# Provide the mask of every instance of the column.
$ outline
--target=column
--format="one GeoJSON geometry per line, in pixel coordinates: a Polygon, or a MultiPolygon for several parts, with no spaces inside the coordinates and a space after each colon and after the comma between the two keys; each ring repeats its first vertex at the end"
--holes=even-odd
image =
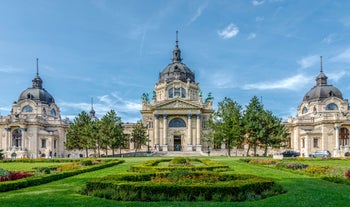
{"type": "Polygon", "coordinates": [[[335,148],[337,150],[339,150],[339,146],[340,148],[339,143],[339,133],[340,125],[336,124],[334,127],[335,131],[335,140],[336,138],[335,142],[336,140],[335,145],[336,145],[335,148]]]}
{"type": "Polygon", "coordinates": [[[309,157],[310,152],[309,151],[309,145],[310,135],[308,132],[304,140],[305,153],[304,154],[305,157],[309,157]]]}
{"type": "Polygon", "coordinates": [[[193,144],[192,135],[192,114],[188,114],[188,139],[187,139],[189,143],[187,143],[191,145],[193,144]]]}
{"type": "Polygon", "coordinates": [[[193,143],[192,136],[192,114],[188,114],[187,117],[188,115],[188,123],[187,128],[188,126],[188,130],[187,135],[188,133],[187,140],[187,151],[192,151],[192,146],[194,142],[193,143]]]}
{"type": "Polygon", "coordinates": [[[196,151],[201,151],[200,137],[202,136],[200,135],[201,129],[201,115],[199,114],[197,114],[197,121],[196,132],[197,130],[196,137],[196,151]]]}
{"type": "Polygon", "coordinates": [[[163,144],[162,142],[163,146],[163,151],[168,151],[167,138],[167,116],[165,113],[163,116],[163,144]]]}
{"type": "Polygon", "coordinates": [[[159,116],[158,114],[154,114],[155,125],[154,126],[154,144],[158,144],[158,145],[160,144],[159,135],[159,116]]]}

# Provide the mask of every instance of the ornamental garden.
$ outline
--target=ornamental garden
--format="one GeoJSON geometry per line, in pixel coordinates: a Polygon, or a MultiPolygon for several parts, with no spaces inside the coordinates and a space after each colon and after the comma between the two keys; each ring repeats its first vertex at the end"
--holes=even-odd
{"type": "Polygon", "coordinates": [[[340,205],[346,206],[350,199],[344,192],[350,191],[350,175],[349,158],[329,158],[325,159],[297,158],[278,160],[270,158],[252,157],[233,158],[220,156],[207,158],[199,157],[164,157],[160,158],[150,157],[135,157],[119,159],[96,158],[84,159],[32,159],[0,160],[0,201],[3,206],[103,206],[210,206],[283,206],[310,206],[323,204],[327,206],[340,205]],[[289,202],[294,205],[285,204],[289,202]]]}

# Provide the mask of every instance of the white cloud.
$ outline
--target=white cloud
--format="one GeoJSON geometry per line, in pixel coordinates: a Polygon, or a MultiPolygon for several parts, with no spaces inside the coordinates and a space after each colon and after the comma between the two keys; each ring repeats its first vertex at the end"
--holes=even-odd
{"type": "Polygon", "coordinates": [[[340,62],[350,62],[350,48],[347,48],[346,50],[342,52],[335,56],[336,57],[331,58],[331,61],[340,62]]]}
{"type": "Polygon", "coordinates": [[[329,78],[330,79],[334,81],[334,82],[338,82],[338,80],[347,75],[348,75],[348,73],[344,71],[339,71],[341,72],[331,73],[327,73],[327,75],[329,78]]]}
{"type": "Polygon", "coordinates": [[[304,75],[299,74],[299,75],[294,76],[284,79],[274,82],[263,82],[259,83],[247,84],[243,86],[243,89],[250,90],[255,90],[253,89],[262,90],[281,89],[296,90],[300,88],[302,86],[308,83],[313,79],[309,77],[305,77],[304,75]]]}
{"type": "Polygon", "coordinates": [[[264,0],[260,1],[256,0],[252,0],[252,2],[253,6],[257,6],[262,5],[265,1],[264,0]]]}
{"type": "Polygon", "coordinates": [[[13,67],[14,66],[10,66],[4,65],[6,66],[0,66],[0,72],[3,73],[12,73],[22,71],[21,69],[13,67]]]}
{"type": "Polygon", "coordinates": [[[320,61],[320,56],[316,55],[312,55],[310,56],[304,57],[296,62],[300,65],[300,67],[303,69],[308,68],[313,66],[318,62],[320,61]]]}
{"type": "Polygon", "coordinates": [[[247,38],[248,40],[256,38],[256,34],[254,33],[250,33],[247,38]]]}
{"type": "MultiPolygon", "coordinates": [[[[124,99],[119,96],[116,92],[106,95],[98,96],[96,101],[94,102],[93,107],[96,113],[96,116],[100,118],[112,109],[116,111],[118,115],[122,117],[122,120],[128,122],[132,122],[139,119],[139,112],[141,108],[141,100],[136,100],[136,101],[124,99]]],[[[57,103],[60,107],[62,111],[77,111],[77,114],[73,115],[67,115],[64,117],[69,117],[72,121],[76,115],[82,111],[90,112],[91,108],[91,103],[88,102],[84,103],[79,103],[67,102],[61,101],[63,102],[57,103]]]]}
{"type": "Polygon", "coordinates": [[[218,31],[218,35],[222,38],[225,39],[229,39],[235,36],[239,33],[239,28],[235,25],[232,23],[230,23],[227,27],[220,31],[218,31]]]}
{"type": "Polygon", "coordinates": [[[190,20],[187,25],[189,25],[195,21],[200,17],[202,13],[205,9],[207,7],[208,3],[206,3],[201,5],[197,8],[197,9],[195,13],[190,20]]]}
{"type": "Polygon", "coordinates": [[[233,88],[235,87],[233,79],[231,75],[227,74],[227,72],[224,72],[220,71],[222,72],[212,74],[211,76],[212,78],[210,79],[214,82],[211,83],[217,88],[233,88]]]}

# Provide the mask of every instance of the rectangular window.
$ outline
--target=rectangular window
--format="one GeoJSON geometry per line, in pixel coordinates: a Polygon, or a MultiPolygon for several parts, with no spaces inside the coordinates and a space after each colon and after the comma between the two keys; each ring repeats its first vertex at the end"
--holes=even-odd
{"type": "Polygon", "coordinates": [[[173,88],[172,88],[168,90],[168,98],[173,98],[173,88]]]}
{"type": "Polygon", "coordinates": [[[174,88],[174,94],[175,98],[176,96],[180,97],[180,88],[174,88]]]}
{"type": "Polygon", "coordinates": [[[57,140],[54,140],[54,149],[56,149],[57,145],[57,140]]]}
{"type": "Polygon", "coordinates": [[[305,148],[305,139],[300,140],[302,141],[302,148],[305,148]]]}
{"type": "Polygon", "coordinates": [[[46,148],[46,139],[42,139],[41,142],[41,148],[46,148]]]}
{"type": "Polygon", "coordinates": [[[314,138],[313,141],[313,146],[314,148],[318,148],[319,146],[318,145],[318,141],[319,139],[318,138],[314,138]]]}

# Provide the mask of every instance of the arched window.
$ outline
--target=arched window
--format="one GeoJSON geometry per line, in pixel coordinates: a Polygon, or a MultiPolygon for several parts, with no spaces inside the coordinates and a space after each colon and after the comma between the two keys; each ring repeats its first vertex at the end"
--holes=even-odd
{"type": "Polygon", "coordinates": [[[181,98],[186,98],[186,92],[185,88],[181,88],[181,98]]]}
{"type": "Polygon", "coordinates": [[[331,103],[326,106],[326,110],[338,110],[338,106],[336,104],[332,103],[331,103]]]}
{"type": "Polygon", "coordinates": [[[13,131],[12,134],[12,146],[17,147],[21,147],[22,145],[22,133],[21,129],[17,129],[13,131]]]}
{"type": "Polygon", "coordinates": [[[174,95],[175,97],[178,96],[180,97],[180,88],[174,88],[174,95]]]}
{"type": "Polygon", "coordinates": [[[176,118],[172,119],[169,123],[169,127],[186,127],[186,125],[185,121],[184,121],[180,118],[176,118]]]}
{"type": "Polygon", "coordinates": [[[306,114],[308,111],[307,107],[304,107],[302,110],[302,114],[306,114]]]}
{"type": "Polygon", "coordinates": [[[342,146],[346,146],[349,145],[349,130],[346,128],[340,128],[339,133],[339,142],[341,143],[338,143],[342,146]]]}
{"type": "Polygon", "coordinates": [[[33,112],[33,108],[31,106],[27,105],[22,108],[22,112],[33,112]]]}
{"type": "Polygon", "coordinates": [[[169,98],[173,98],[173,88],[170,88],[168,91],[168,96],[169,98]]]}
{"type": "Polygon", "coordinates": [[[56,116],[56,112],[55,109],[51,109],[50,111],[50,115],[55,116],[56,116]]]}

